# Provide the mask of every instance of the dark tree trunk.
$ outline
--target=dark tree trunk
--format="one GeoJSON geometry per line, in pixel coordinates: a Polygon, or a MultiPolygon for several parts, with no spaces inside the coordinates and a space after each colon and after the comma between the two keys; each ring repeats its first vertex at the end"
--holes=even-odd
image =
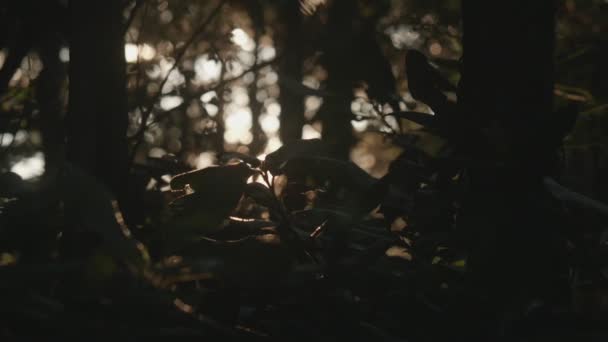
{"type": "Polygon", "coordinates": [[[558,287],[556,282],[560,273],[558,228],[563,224],[555,213],[551,212],[552,202],[543,189],[542,178],[552,173],[554,150],[547,145],[545,138],[552,111],[553,78],[554,10],[553,1],[513,1],[499,3],[477,0],[463,1],[464,33],[464,86],[459,101],[464,111],[484,133],[492,151],[488,157],[489,168],[470,170],[471,188],[459,219],[459,225],[468,231],[470,276],[477,289],[486,294],[494,313],[527,305],[533,297],[548,300],[558,287]]]}
{"type": "Polygon", "coordinates": [[[43,150],[45,158],[45,174],[55,175],[65,157],[65,134],[63,120],[64,109],[63,106],[62,89],[65,83],[65,67],[59,59],[59,53],[62,41],[58,32],[54,32],[46,35],[39,48],[39,53],[44,67],[39,77],[37,87],[37,99],[40,110],[40,127],[43,140],[43,150]]]}
{"type": "Polygon", "coordinates": [[[337,158],[344,159],[350,159],[350,149],[355,143],[351,121],[353,117],[350,106],[352,99],[352,89],[357,78],[356,73],[358,68],[363,67],[357,63],[359,55],[357,48],[357,39],[361,37],[360,19],[357,12],[357,2],[347,0],[337,0],[332,4],[328,14],[327,35],[325,41],[323,63],[328,74],[326,85],[328,91],[340,95],[338,96],[326,97],[317,115],[322,123],[322,137],[329,147],[332,155],[337,158]]]}
{"type": "MultiPolygon", "coordinates": [[[[286,77],[298,83],[302,82],[302,71],[303,53],[301,45],[302,37],[302,18],[297,1],[289,1],[284,4],[282,9],[285,20],[284,24],[286,28],[286,32],[284,36],[284,44],[283,59],[280,66],[279,75],[286,77]]],[[[301,139],[304,122],[304,99],[301,95],[289,90],[287,86],[282,86],[280,90],[280,96],[279,100],[281,108],[280,123],[280,137],[283,143],[293,140],[301,139]]]]}
{"type": "Polygon", "coordinates": [[[123,196],[123,190],[128,172],[126,131],[127,125],[127,103],[125,79],[126,67],[124,55],[124,29],[122,17],[123,1],[117,0],[104,1],[95,0],[91,1],[70,1],[70,28],[69,105],[66,125],[67,131],[67,159],[95,176],[109,188],[120,201],[123,196]]]}

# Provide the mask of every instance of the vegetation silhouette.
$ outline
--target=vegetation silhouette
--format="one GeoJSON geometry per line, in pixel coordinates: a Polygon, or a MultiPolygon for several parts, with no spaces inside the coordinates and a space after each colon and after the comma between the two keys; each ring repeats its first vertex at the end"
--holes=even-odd
{"type": "Polygon", "coordinates": [[[81,339],[290,340],[438,341],[443,340],[538,341],[600,341],[608,338],[608,191],[606,179],[606,93],[602,86],[606,75],[605,1],[511,1],[231,0],[197,1],[167,0],[45,1],[23,0],[0,3],[0,338],[4,341],[28,340],[44,336],[81,339]]]}

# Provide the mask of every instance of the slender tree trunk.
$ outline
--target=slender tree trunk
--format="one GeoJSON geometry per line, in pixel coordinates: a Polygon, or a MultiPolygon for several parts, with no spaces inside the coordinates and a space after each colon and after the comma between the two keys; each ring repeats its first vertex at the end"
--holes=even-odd
{"type": "Polygon", "coordinates": [[[63,120],[64,109],[62,97],[63,93],[62,89],[65,83],[65,67],[59,59],[59,53],[62,40],[57,31],[46,35],[39,48],[39,53],[44,67],[39,77],[37,87],[37,98],[40,108],[41,132],[43,140],[43,148],[45,159],[45,173],[53,175],[58,170],[65,157],[65,136],[63,120]]]}
{"type": "Polygon", "coordinates": [[[361,34],[360,30],[355,31],[355,23],[358,19],[356,2],[347,0],[336,0],[332,5],[328,13],[327,34],[324,50],[324,65],[328,74],[326,85],[328,91],[341,96],[326,97],[317,115],[322,123],[322,137],[329,147],[331,153],[334,157],[347,160],[350,158],[350,150],[355,143],[351,121],[353,116],[350,105],[352,98],[350,92],[357,78],[355,74],[361,66],[357,64],[358,53],[357,40],[361,34]]]}
{"type": "Polygon", "coordinates": [[[79,1],[73,0],[69,3],[70,21],[69,109],[66,122],[67,130],[67,159],[95,176],[109,188],[120,201],[123,197],[123,190],[128,172],[127,165],[127,143],[126,139],[127,117],[127,101],[125,83],[126,66],[124,56],[123,22],[122,18],[123,0],[105,0],[79,1]]]}
{"type": "Polygon", "coordinates": [[[512,1],[499,3],[479,0],[465,0],[463,4],[464,30],[464,86],[460,103],[463,109],[484,132],[494,152],[488,158],[489,165],[503,165],[470,170],[471,188],[458,222],[469,232],[469,267],[471,278],[479,290],[487,295],[495,312],[518,306],[526,306],[533,297],[547,300],[558,287],[556,282],[560,269],[558,233],[561,223],[558,216],[550,212],[551,202],[542,187],[542,177],[551,173],[554,152],[547,146],[545,136],[552,111],[553,77],[554,1],[512,1]]]}
{"type": "MultiPolygon", "coordinates": [[[[285,21],[286,33],[284,37],[284,45],[283,60],[280,66],[279,74],[283,77],[287,77],[298,83],[302,81],[302,70],[303,54],[301,44],[302,19],[297,0],[284,3],[282,8],[285,21]]],[[[304,122],[304,97],[289,90],[288,87],[282,86],[280,90],[280,97],[279,99],[281,108],[280,123],[280,137],[283,143],[293,140],[301,139],[304,122]]]]}

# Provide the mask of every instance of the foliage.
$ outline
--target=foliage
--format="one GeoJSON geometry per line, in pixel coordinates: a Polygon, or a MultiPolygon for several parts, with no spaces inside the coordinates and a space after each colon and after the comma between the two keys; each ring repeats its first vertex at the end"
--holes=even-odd
{"type": "MultiPolygon", "coordinates": [[[[298,1],[303,11],[299,39],[308,43],[298,58],[305,75],[294,81],[279,63],[288,45],[281,33],[291,12],[285,1],[135,2],[128,9],[127,41],[138,49],[128,68],[130,168],[126,205],[107,186],[72,162],[63,161],[34,183],[8,170],[17,157],[38,149],[32,138],[3,156],[0,189],[0,335],[6,341],[33,338],[41,335],[106,340],[110,338],[177,338],[221,340],[348,340],[430,341],[478,337],[479,326],[491,330],[490,336],[505,339],[580,339],[582,335],[605,336],[607,264],[606,205],[570,190],[546,176],[542,187],[510,200],[523,204],[530,215],[518,217],[523,228],[537,222],[554,224],[534,232],[516,231],[512,255],[501,256],[517,265],[529,251],[517,250],[520,240],[541,238],[558,251],[551,261],[570,273],[541,291],[560,294],[554,301],[530,297],[496,313],[484,288],[471,280],[471,243],[483,239],[469,230],[477,216],[499,221],[492,193],[471,207],[473,172],[501,170],[512,156],[495,128],[467,118],[462,108],[459,17],[456,1],[334,1],[347,20],[335,15],[335,8],[315,1],[298,1]],[[301,108],[308,126],[331,123],[339,111],[344,115],[348,138],[324,135],[322,139],[288,139],[282,146],[270,144],[276,132],[264,134],[259,119],[278,103],[277,92],[300,95],[280,104],[322,98],[324,103],[316,116],[301,108]],[[377,136],[400,152],[394,159],[376,155],[379,166],[368,167],[335,153],[351,138],[351,125],[367,125],[355,137],[377,136]],[[224,134],[242,94],[247,93],[251,141],[224,134]],[[236,25],[252,41],[254,53],[235,44],[236,25]],[[205,65],[219,66],[220,75],[203,80],[210,72],[196,72],[205,65]],[[260,51],[272,45],[278,54],[267,60],[260,51]],[[147,59],[145,46],[156,48],[156,57],[147,59]],[[182,102],[173,107],[162,104],[178,96],[182,102]],[[322,38],[329,28],[336,28],[329,39],[322,38]],[[278,73],[279,81],[263,83],[278,73]],[[344,52],[357,54],[346,60],[344,52]],[[376,29],[385,36],[376,40],[376,29]]],[[[605,98],[588,84],[565,85],[577,80],[576,60],[600,54],[593,43],[557,60],[575,65],[558,77],[559,107],[538,135],[548,151],[602,144],[605,134],[585,134],[596,127],[585,119],[605,117],[605,98]],[[591,97],[577,108],[570,103],[591,97]]],[[[10,131],[14,144],[19,130],[37,131],[40,120],[30,108],[40,105],[28,86],[14,86],[2,97],[1,136],[10,131]]],[[[560,30],[569,33],[567,22],[578,12],[568,8],[585,5],[568,1],[560,30]]],[[[496,273],[512,274],[500,264],[493,264],[496,273]]],[[[498,295],[511,300],[516,288],[498,295]]],[[[509,283],[533,283],[532,279],[511,279],[509,283]]],[[[559,44],[569,45],[567,33],[559,44]]]]}

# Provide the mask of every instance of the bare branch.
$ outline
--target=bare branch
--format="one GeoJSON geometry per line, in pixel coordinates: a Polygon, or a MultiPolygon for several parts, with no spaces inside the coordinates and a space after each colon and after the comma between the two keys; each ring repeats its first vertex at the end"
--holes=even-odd
{"type": "Polygon", "coordinates": [[[147,122],[156,102],[158,101],[162,94],[162,90],[172,72],[176,69],[183,58],[188,49],[206,29],[207,27],[220,12],[220,11],[227,2],[226,0],[222,0],[213,10],[185,44],[175,57],[175,62],[170,69],[160,84],[158,92],[153,96],[145,112],[142,113],[142,121],[138,130],[134,136],[135,142],[130,158],[130,165],[132,165],[134,159],[138,148],[141,144],[144,136],[145,131],[148,126],[147,122]]]}

